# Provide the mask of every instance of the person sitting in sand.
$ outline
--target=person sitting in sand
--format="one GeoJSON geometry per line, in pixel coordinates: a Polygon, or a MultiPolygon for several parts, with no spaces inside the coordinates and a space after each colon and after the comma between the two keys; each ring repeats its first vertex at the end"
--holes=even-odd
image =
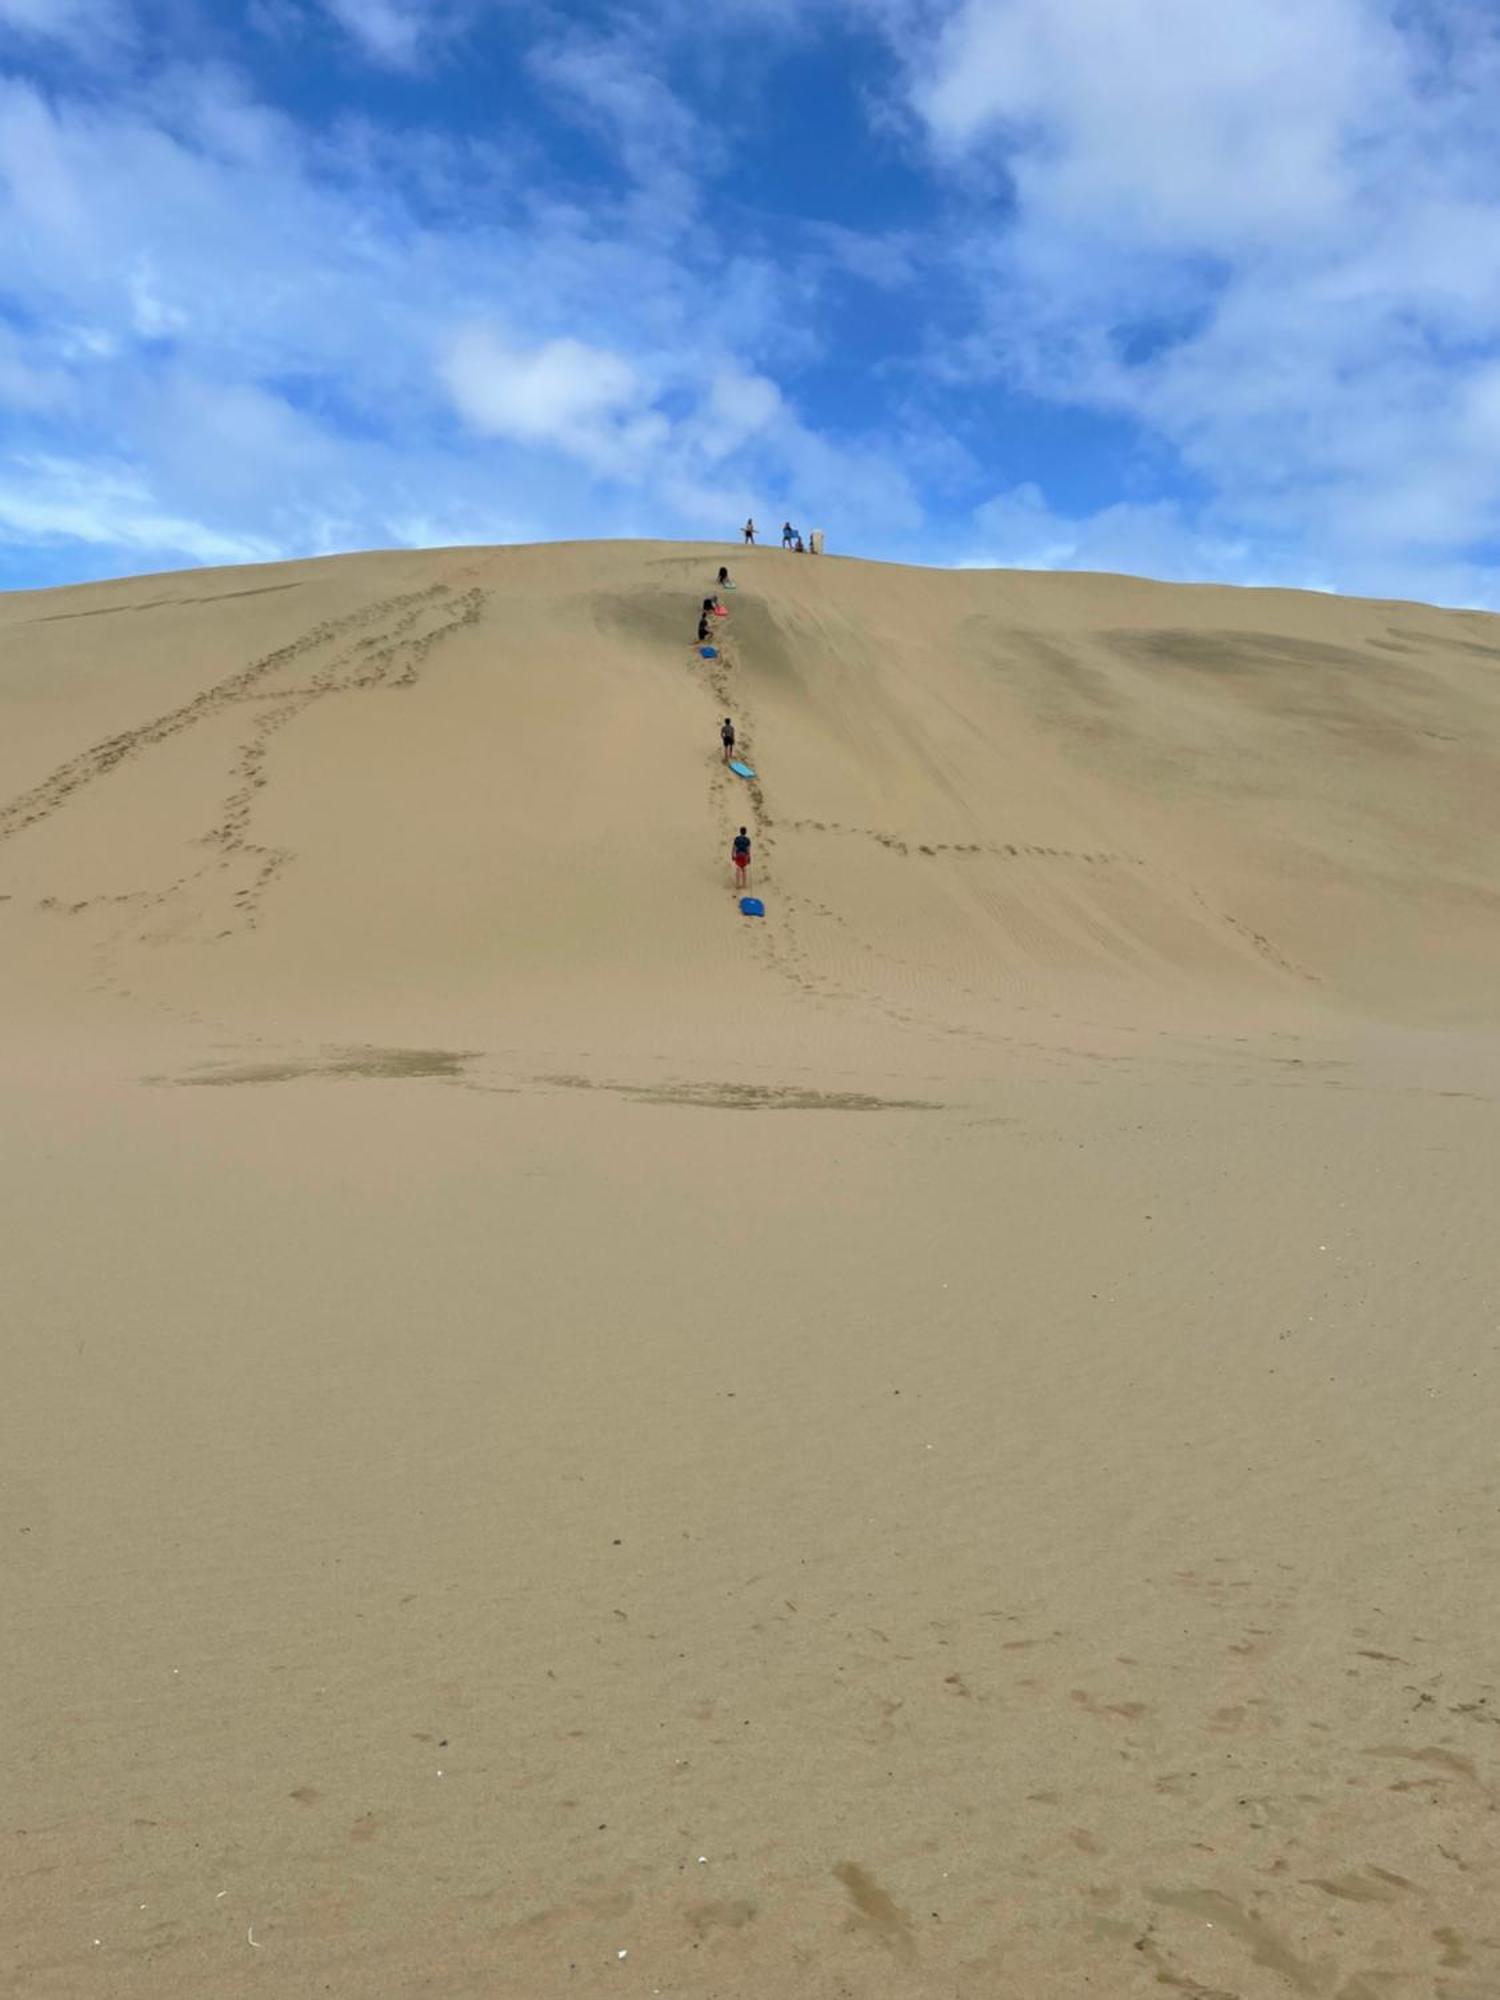
{"type": "Polygon", "coordinates": [[[751,842],[746,828],[742,826],[732,845],[732,858],[741,888],[747,883],[751,859],[751,842]]]}
{"type": "Polygon", "coordinates": [[[723,748],[723,759],[726,764],[733,758],[736,742],[736,733],[732,718],[725,717],[721,730],[721,741],[723,748]]]}
{"type": "Polygon", "coordinates": [[[752,517],[746,523],[743,532],[745,545],[754,545],[756,530],[752,517]]]}
{"type": "Polygon", "coordinates": [[[729,588],[733,587],[727,567],[721,566],[718,572],[717,583],[719,589],[729,588]]]}

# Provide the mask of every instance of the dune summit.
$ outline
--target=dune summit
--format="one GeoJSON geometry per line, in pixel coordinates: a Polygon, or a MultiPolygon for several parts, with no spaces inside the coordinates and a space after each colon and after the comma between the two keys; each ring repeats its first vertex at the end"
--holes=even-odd
{"type": "Polygon", "coordinates": [[[7,1744],[0,1929],[12,1991],[45,2000],[251,1994],[834,1996],[1489,1996],[1500,1990],[1497,1703],[1492,1654],[1500,842],[1500,619],[1415,606],[1083,576],[927,572],[827,558],[639,543],[389,554],[140,579],[0,598],[0,919],[6,987],[0,1689],[7,1744]],[[692,637],[721,559],[737,580],[707,662],[692,637]],[[728,846],[745,823],[763,920],[740,914],[728,846]],[[721,761],[726,714],[753,780],[721,761]]]}

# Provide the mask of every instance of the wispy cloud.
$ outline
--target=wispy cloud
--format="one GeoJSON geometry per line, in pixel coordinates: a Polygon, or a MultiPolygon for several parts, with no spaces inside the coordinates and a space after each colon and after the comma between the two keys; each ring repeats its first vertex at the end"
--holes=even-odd
{"type": "Polygon", "coordinates": [[[1265,580],[1254,573],[1254,553],[1245,541],[1219,537],[1194,525],[1178,502],[1121,502],[1072,518],[1049,507],[1039,486],[1027,483],[992,498],[976,510],[973,550],[964,566],[1007,566],[1032,569],[1142,573],[1170,580],[1249,582],[1265,580]]]}
{"type": "Polygon", "coordinates": [[[1497,77],[1494,17],[1466,5],[1397,11],[1371,0],[1156,0],[962,0],[934,41],[905,17],[895,31],[938,173],[951,179],[964,210],[964,240],[951,253],[975,320],[945,360],[970,381],[1006,381],[1041,399],[1125,415],[1171,450],[1207,492],[1214,519],[1258,536],[1305,541],[1336,574],[1368,573],[1371,558],[1480,544],[1500,527],[1494,388],[1500,315],[1500,140],[1484,103],[1497,77]]]}
{"type": "Polygon", "coordinates": [[[25,543],[73,542],[124,549],[144,560],[182,558],[194,563],[230,563],[271,560],[280,552],[273,543],[261,537],[229,533],[163,510],[147,479],[131,467],[24,455],[0,464],[0,538],[25,543]]]}
{"type": "Polygon", "coordinates": [[[601,472],[632,472],[649,466],[668,426],[650,406],[650,391],[630,362],[620,355],[565,336],[528,349],[511,346],[490,329],[472,328],[459,332],[443,360],[442,373],[459,413],[480,433],[530,445],[553,446],[601,472]]]}
{"type": "Polygon", "coordinates": [[[423,535],[713,532],[745,511],[818,520],[870,553],[1151,568],[1167,573],[1493,597],[1500,515],[1500,20],[1483,0],[846,0],[727,0],[719,34],[702,35],[688,0],[567,10],[513,0],[257,0],[241,12],[187,0],[0,0],[0,397],[12,551],[30,520],[39,550],[93,542],[99,563],[142,560],[130,510],[176,548],[316,551],[423,535]],[[67,511],[60,465],[94,503],[67,511]]]}
{"type": "MultiPolygon", "coordinates": [[[[449,539],[480,533],[693,532],[723,528],[745,504],[845,505],[870,533],[921,513],[894,446],[821,436],[765,371],[789,319],[808,317],[801,273],[744,253],[729,259],[662,223],[663,183],[617,189],[584,207],[511,168],[502,149],[424,131],[375,136],[365,122],[313,132],[257,99],[239,71],[177,64],[103,100],[0,75],[0,236],[12,250],[0,318],[0,400],[17,454],[7,476],[9,536],[94,539],[127,565],[149,549],[224,561],[236,550],[304,552],[401,540],[441,521],[449,539]],[[65,506],[66,477],[89,500],[65,506]]],[[[651,97],[639,123],[627,116],[628,80],[609,72],[623,94],[609,128],[642,148],[647,114],[669,129],[665,96],[651,97]]],[[[695,116],[684,108],[671,128],[677,158],[688,157],[695,116]]]]}
{"type": "Polygon", "coordinates": [[[378,63],[400,68],[412,65],[430,38],[448,26],[451,15],[434,0],[321,0],[327,12],[368,57],[378,63]]]}
{"type": "Polygon", "coordinates": [[[564,113],[603,138],[630,184],[655,199],[658,220],[676,231],[690,227],[698,206],[698,184],[706,165],[721,151],[714,130],[672,88],[661,73],[657,51],[661,28],[647,18],[634,20],[629,29],[605,35],[577,30],[536,45],[528,59],[529,69],[564,113]]]}
{"type": "Polygon", "coordinates": [[[91,44],[102,51],[116,46],[126,33],[130,18],[126,0],[0,0],[0,55],[8,34],[16,41],[55,41],[83,48],[91,44]]]}

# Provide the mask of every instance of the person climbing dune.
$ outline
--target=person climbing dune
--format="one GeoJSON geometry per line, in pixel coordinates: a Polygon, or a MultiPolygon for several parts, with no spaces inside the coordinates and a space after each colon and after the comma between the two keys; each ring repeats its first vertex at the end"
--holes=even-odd
{"type": "Polygon", "coordinates": [[[697,631],[697,639],[700,646],[709,640],[710,629],[708,613],[705,609],[700,615],[697,631]]]}
{"type": "Polygon", "coordinates": [[[736,742],[736,733],[732,718],[725,717],[720,733],[723,750],[723,759],[726,764],[733,758],[736,742]]]}
{"type": "Polygon", "coordinates": [[[732,857],[739,885],[743,887],[748,882],[751,859],[751,841],[746,828],[742,826],[732,845],[732,857]]]}

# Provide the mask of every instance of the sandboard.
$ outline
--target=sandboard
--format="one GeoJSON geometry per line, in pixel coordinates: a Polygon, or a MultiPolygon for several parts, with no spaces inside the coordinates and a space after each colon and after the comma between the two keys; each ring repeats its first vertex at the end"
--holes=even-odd
{"type": "Polygon", "coordinates": [[[738,760],[731,759],[728,766],[730,770],[742,779],[753,780],[756,776],[755,770],[747,764],[738,760]]]}
{"type": "Polygon", "coordinates": [[[761,899],[751,896],[746,896],[739,899],[739,906],[741,913],[747,916],[764,918],[765,913],[765,906],[761,899]]]}
{"type": "Polygon", "coordinates": [[[698,648],[700,657],[706,660],[718,659],[719,655],[718,648],[705,645],[698,648]]]}

